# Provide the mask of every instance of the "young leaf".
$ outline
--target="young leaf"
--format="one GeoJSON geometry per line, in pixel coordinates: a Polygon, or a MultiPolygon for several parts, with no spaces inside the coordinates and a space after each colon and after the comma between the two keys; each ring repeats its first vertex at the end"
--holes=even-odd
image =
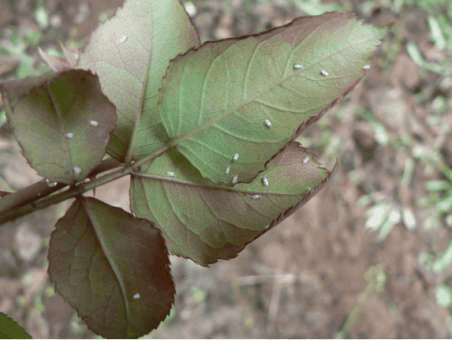
{"type": "Polygon", "coordinates": [[[64,217],[57,222],[56,229],[52,232],[49,247],[49,274],[57,290],[78,312],[81,317],[94,332],[108,338],[126,338],[143,336],[156,327],[168,314],[174,299],[175,290],[170,271],[168,253],[163,239],[159,231],[148,221],[136,218],[121,209],[113,207],[93,198],[82,198],[75,201],[64,217]]]}
{"type": "Polygon", "coordinates": [[[87,71],[79,70],[71,70],[36,78],[30,78],[8,82],[0,85],[0,90],[6,103],[8,117],[14,128],[16,137],[21,145],[25,156],[35,170],[42,176],[50,180],[69,184],[84,177],[102,160],[110,135],[116,124],[115,108],[102,93],[96,76],[87,71]]]}
{"type": "Polygon", "coordinates": [[[216,183],[230,184],[236,174],[241,181],[251,181],[264,167],[265,163],[275,155],[305,127],[316,120],[340,97],[349,91],[364,74],[363,69],[372,50],[378,42],[378,34],[374,28],[362,25],[349,13],[330,13],[322,16],[298,18],[288,25],[254,36],[206,43],[198,49],[176,58],[170,63],[162,85],[160,104],[161,118],[173,145],[207,178],[216,183]],[[235,164],[235,172],[227,173],[223,170],[236,154],[240,155],[235,164]]]}
{"type": "Polygon", "coordinates": [[[0,312],[0,339],[31,339],[32,337],[19,325],[5,314],[0,312]]]}
{"type": "Polygon", "coordinates": [[[161,80],[171,58],[191,48],[199,45],[199,37],[181,3],[177,0],[142,1],[138,0],[127,0],[122,9],[118,10],[115,17],[100,27],[92,36],[86,51],[81,57],[80,66],[95,71],[99,76],[102,88],[118,109],[118,124],[108,147],[109,154],[120,160],[129,160],[133,157],[146,154],[164,145],[167,139],[156,105],[161,80]]]}
{"type": "MultiPolygon", "coordinates": [[[[215,262],[219,259],[226,259],[234,257],[249,243],[290,214],[294,208],[305,202],[320,189],[332,172],[323,167],[304,149],[292,144],[270,162],[268,168],[250,183],[240,183],[233,187],[215,185],[201,177],[199,173],[181,154],[174,150],[157,158],[151,165],[132,177],[131,188],[131,208],[137,216],[149,219],[159,225],[166,240],[168,248],[172,253],[189,258],[202,265],[207,265],[215,262]]],[[[229,172],[235,174],[235,164],[230,164],[229,172]]]]}

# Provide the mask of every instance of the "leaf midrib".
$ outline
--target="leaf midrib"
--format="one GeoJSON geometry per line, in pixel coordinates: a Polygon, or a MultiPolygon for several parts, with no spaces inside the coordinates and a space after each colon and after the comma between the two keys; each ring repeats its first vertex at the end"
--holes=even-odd
{"type": "Polygon", "coordinates": [[[127,297],[127,294],[124,282],[123,283],[121,272],[117,267],[114,260],[112,255],[108,248],[103,241],[103,237],[98,231],[96,227],[96,223],[93,222],[97,220],[93,215],[93,214],[86,201],[83,199],[83,206],[88,215],[90,223],[98,241],[101,249],[115,276],[120,287],[121,293],[122,291],[121,297],[123,301],[125,307],[126,313],[127,328],[129,328],[129,321],[132,320],[132,317],[127,297]]]}
{"type": "MultiPolygon", "coordinates": [[[[207,183],[199,183],[188,180],[184,180],[171,178],[161,175],[156,175],[140,173],[132,173],[133,177],[137,180],[137,179],[144,180],[155,180],[161,183],[166,182],[177,185],[181,185],[193,187],[201,189],[206,189],[231,192],[238,194],[251,195],[256,194],[274,196],[294,196],[301,195],[304,193],[288,193],[268,191],[246,191],[243,189],[239,189],[229,186],[225,186],[207,183]]],[[[313,188],[320,184],[320,182],[316,184],[313,184],[311,188],[313,188]]],[[[242,182],[238,184],[250,184],[248,183],[242,182]]]]}
{"type": "MultiPolygon", "coordinates": [[[[154,16],[155,12],[152,4],[149,5],[152,7],[151,13],[152,19],[150,19],[151,31],[150,44],[149,48],[148,63],[146,69],[145,75],[143,80],[143,84],[139,99],[139,109],[134,120],[133,125],[125,158],[126,163],[130,161],[135,147],[134,142],[136,142],[136,135],[143,114],[144,108],[145,103],[147,98],[146,94],[149,86],[149,78],[150,70],[152,67],[153,56],[154,38],[153,40],[154,35],[152,34],[154,31],[154,16]]],[[[156,125],[160,122],[156,122],[155,121],[156,125]]]]}
{"type": "Polygon", "coordinates": [[[65,138],[65,122],[62,116],[61,108],[59,107],[50,87],[50,84],[46,83],[45,85],[45,91],[49,99],[51,105],[56,114],[57,130],[58,128],[61,138],[62,142],[62,146],[66,148],[65,150],[69,157],[70,168],[71,178],[74,178],[72,171],[73,170],[74,162],[73,158],[71,145],[70,141],[65,138]]]}

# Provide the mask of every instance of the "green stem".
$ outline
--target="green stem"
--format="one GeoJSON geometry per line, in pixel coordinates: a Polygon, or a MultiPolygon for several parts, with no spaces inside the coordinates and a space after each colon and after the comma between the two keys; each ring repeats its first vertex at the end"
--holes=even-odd
{"type": "Polygon", "coordinates": [[[90,175],[88,178],[98,173],[117,168],[114,171],[93,179],[88,182],[83,182],[69,187],[65,190],[59,191],[67,185],[59,184],[51,189],[44,180],[34,184],[20,191],[8,195],[0,200],[0,225],[18,218],[37,210],[42,209],[79,195],[96,187],[107,183],[119,178],[130,174],[132,170],[130,166],[122,167],[118,169],[118,162],[114,161],[105,161],[98,166],[90,175]]]}
{"type": "Polygon", "coordinates": [[[360,313],[363,306],[367,301],[370,294],[370,290],[368,285],[365,290],[361,295],[359,298],[358,302],[353,306],[352,310],[348,316],[341,330],[336,334],[336,338],[339,339],[345,338],[348,334],[351,328],[358,318],[360,313]]]}
{"type": "MultiPolygon", "coordinates": [[[[43,180],[18,191],[11,193],[11,192],[2,194],[0,202],[0,216],[1,216],[10,210],[40,199],[56,192],[67,186],[66,184],[60,183],[54,186],[50,187],[46,180],[43,180]]],[[[122,164],[118,161],[113,159],[108,159],[103,161],[91,171],[87,177],[92,178],[96,176],[97,174],[117,168],[122,164]]]]}
{"type": "Polygon", "coordinates": [[[133,164],[133,168],[135,169],[153,160],[167,151],[174,145],[172,144],[174,143],[168,142],[168,146],[164,146],[139,160],[135,161],[133,164]]]}
{"type": "Polygon", "coordinates": [[[49,187],[47,182],[43,180],[14,193],[6,194],[0,201],[0,225],[18,218],[37,210],[45,208],[71,198],[75,197],[95,188],[124,176],[129,175],[138,170],[140,166],[153,160],[168,150],[173,145],[169,142],[168,145],[157,150],[137,161],[122,167],[118,169],[119,162],[114,160],[108,160],[104,161],[89,174],[86,178],[92,178],[98,174],[116,168],[116,170],[96,178],[88,182],[82,182],[69,187],[61,182],[54,187],[49,187]]]}
{"type": "Polygon", "coordinates": [[[0,202],[0,216],[2,216],[10,210],[41,198],[50,195],[54,192],[58,191],[66,186],[66,184],[59,183],[54,187],[50,187],[45,180],[42,180],[16,192],[5,195],[3,199],[0,202]]]}
{"type": "Polygon", "coordinates": [[[367,270],[364,276],[367,283],[365,290],[361,294],[358,300],[354,305],[341,330],[336,334],[336,338],[345,338],[348,334],[353,324],[357,321],[362,308],[367,302],[371,294],[376,294],[382,291],[384,287],[386,280],[386,276],[382,265],[378,264],[371,267],[367,270]]]}

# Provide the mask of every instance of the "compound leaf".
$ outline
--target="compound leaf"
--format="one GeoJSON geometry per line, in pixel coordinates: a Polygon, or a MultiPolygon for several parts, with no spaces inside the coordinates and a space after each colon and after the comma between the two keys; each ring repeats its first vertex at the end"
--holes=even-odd
{"type": "Polygon", "coordinates": [[[110,206],[93,198],[82,198],[76,200],[64,216],[56,223],[56,229],[52,232],[49,247],[49,274],[57,290],[78,312],[81,317],[93,331],[107,338],[126,338],[142,336],[158,326],[169,312],[174,299],[175,290],[170,271],[168,253],[160,232],[149,221],[136,218],[121,209],[110,206]]]}
{"type": "Polygon", "coordinates": [[[89,44],[80,61],[80,67],[90,69],[98,73],[103,90],[116,106],[118,110],[118,124],[108,147],[109,154],[120,160],[129,160],[133,157],[149,153],[165,144],[167,137],[156,106],[161,81],[170,59],[199,44],[199,36],[179,0],[127,0],[122,8],[118,10],[115,16],[93,33],[89,44]]]}
{"type": "Polygon", "coordinates": [[[78,70],[70,70],[45,76],[12,81],[0,85],[0,90],[6,103],[8,117],[14,128],[16,137],[23,150],[25,156],[35,170],[42,176],[50,180],[68,184],[83,178],[102,160],[110,135],[116,124],[116,110],[114,106],[102,93],[97,77],[88,71],[78,70]]]}
{"type": "Polygon", "coordinates": [[[189,258],[202,265],[207,265],[221,259],[233,258],[250,242],[278,223],[300,205],[305,202],[320,189],[332,172],[320,165],[315,158],[304,149],[293,143],[270,162],[268,168],[250,183],[239,183],[233,187],[216,185],[203,178],[195,168],[177,151],[173,150],[159,157],[132,177],[130,193],[132,210],[139,217],[150,219],[160,226],[169,250],[174,254],[189,258]]]}
{"type": "Polygon", "coordinates": [[[378,34],[375,28],[363,25],[349,13],[330,13],[322,16],[298,18],[288,25],[254,36],[206,43],[199,48],[177,57],[171,62],[164,79],[161,92],[160,109],[162,121],[174,146],[199,170],[203,176],[216,183],[230,184],[237,175],[240,182],[248,182],[264,169],[265,163],[275,155],[305,127],[315,121],[340,97],[349,91],[365,73],[363,69],[372,50],[378,42],[378,34]],[[235,161],[230,172],[224,171],[230,166],[231,160],[235,161]]]}

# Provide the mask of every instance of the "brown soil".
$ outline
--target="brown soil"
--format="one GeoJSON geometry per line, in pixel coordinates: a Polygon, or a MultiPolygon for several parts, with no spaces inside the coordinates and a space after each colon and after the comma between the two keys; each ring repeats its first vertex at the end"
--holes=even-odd
{"type": "MultiPolygon", "coordinates": [[[[416,145],[440,148],[452,167],[452,139],[442,136],[440,131],[427,123],[432,112],[431,97],[420,103],[413,96],[426,88],[451,93],[452,84],[443,85],[441,76],[420,70],[406,53],[401,42],[415,41],[429,60],[445,58],[430,42],[425,13],[414,7],[404,9],[399,15],[376,5],[370,14],[357,13],[367,21],[381,27],[391,27],[398,35],[388,34],[376,55],[368,78],[352,92],[341,106],[334,109],[316,126],[305,134],[314,145],[321,145],[326,129],[337,142],[335,152],[339,161],[339,168],[326,188],[280,225],[250,245],[236,258],[203,268],[183,259],[172,257],[172,270],[176,282],[177,294],[173,316],[149,336],[180,338],[238,337],[243,338],[270,337],[335,337],[354,308],[359,305],[358,316],[345,335],[351,337],[386,338],[445,338],[449,336],[450,312],[435,303],[434,288],[451,277],[452,267],[434,275],[417,259],[423,251],[444,251],[451,239],[451,230],[439,219],[439,227],[428,230],[424,227],[428,210],[418,208],[418,198],[426,195],[423,182],[438,177],[438,172],[414,161],[414,171],[408,182],[401,181],[406,164],[412,157],[409,150],[380,143],[373,127],[355,113],[363,109],[371,110],[393,138],[407,134],[414,136],[416,145]],[[361,206],[356,203],[364,195],[372,195],[372,199],[415,211],[417,228],[409,231],[401,222],[395,225],[383,243],[364,228],[369,205],[361,206]],[[370,290],[365,275],[371,267],[380,265],[387,279],[382,291],[370,290]],[[370,292],[367,299],[361,300],[364,292],[370,292]]],[[[62,298],[50,292],[46,269],[46,242],[56,220],[64,211],[64,206],[41,211],[0,228],[0,311],[6,312],[25,326],[33,337],[93,337],[62,298]]],[[[254,32],[285,23],[303,13],[287,1],[262,2],[250,1],[200,1],[194,20],[204,39],[217,39],[254,32]]],[[[41,47],[54,46],[60,41],[77,40],[85,42],[97,24],[99,15],[110,16],[122,0],[45,0],[52,25],[44,31],[41,47]]],[[[29,185],[39,178],[25,163],[9,129],[4,126],[0,132],[0,174],[13,189],[29,185]]],[[[39,28],[34,21],[34,0],[11,0],[0,2],[0,28],[15,26],[20,30],[31,31],[39,28]]],[[[99,188],[96,196],[112,204],[128,208],[127,179],[99,188]]],[[[452,124],[451,108],[442,114],[444,125],[452,124]]],[[[11,76],[15,63],[3,72],[3,77],[11,76]]]]}

